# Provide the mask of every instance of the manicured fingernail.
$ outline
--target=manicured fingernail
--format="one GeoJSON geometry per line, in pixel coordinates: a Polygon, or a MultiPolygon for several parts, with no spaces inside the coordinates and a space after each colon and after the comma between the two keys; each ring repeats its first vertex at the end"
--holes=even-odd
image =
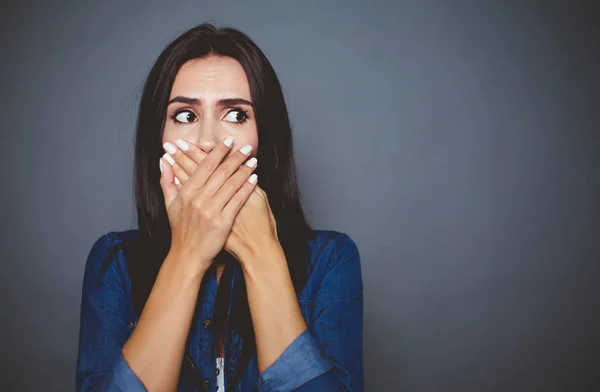
{"type": "Polygon", "coordinates": [[[173,158],[167,153],[166,152],[163,156],[163,158],[167,160],[171,166],[175,164],[175,162],[173,158]]]}
{"type": "Polygon", "coordinates": [[[258,160],[254,157],[252,158],[251,159],[247,161],[246,165],[252,168],[253,167],[256,165],[257,161],[258,160]]]}
{"type": "Polygon", "coordinates": [[[257,174],[253,173],[249,178],[248,181],[253,184],[256,183],[257,179],[257,174]]]}
{"type": "Polygon", "coordinates": [[[184,151],[188,151],[189,147],[189,144],[183,140],[181,139],[177,139],[175,143],[180,149],[184,151]]]}
{"type": "Polygon", "coordinates": [[[231,147],[233,143],[233,137],[231,136],[229,136],[223,140],[223,142],[227,147],[231,147]]]}
{"type": "Polygon", "coordinates": [[[172,144],[169,142],[165,142],[163,145],[164,149],[170,154],[175,154],[176,152],[176,147],[172,144]]]}
{"type": "Polygon", "coordinates": [[[248,155],[252,150],[252,146],[248,144],[246,145],[244,145],[240,150],[244,155],[248,155]]]}
{"type": "Polygon", "coordinates": [[[175,178],[175,183],[177,184],[181,184],[180,180],[176,177],[175,178]]]}
{"type": "Polygon", "coordinates": [[[160,168],[160,172],[162,173],[164,172],[163,163],[162,159],[159,160],[160,168]]]}

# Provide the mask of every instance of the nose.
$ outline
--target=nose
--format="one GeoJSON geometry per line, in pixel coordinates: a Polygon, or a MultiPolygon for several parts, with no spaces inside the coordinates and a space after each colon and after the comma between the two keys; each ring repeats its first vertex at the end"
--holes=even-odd
{"type": "Polygon", "coordinates": [[[210,153],[214,148],[218,142],[220,133],[218,128],[218,124],[215,124],[215,122],[208,118],[205,118],[200,127],[199,131],[199,135],[197,140],[196,145],[206,153],[210,153]]]}
{"type": "Polygon", "coordinates": [[[197,144],[199,148],[203,150],[206,154],[210,153],[215,146],[216,144],[214,137],[210,137],[210,138],[203,135],[202,135],[198,141],[197,144]]]}

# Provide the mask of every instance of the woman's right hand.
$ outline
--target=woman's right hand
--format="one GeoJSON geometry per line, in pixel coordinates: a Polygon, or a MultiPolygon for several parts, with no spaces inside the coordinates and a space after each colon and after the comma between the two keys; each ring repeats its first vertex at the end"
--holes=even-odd
{"type": "Polygon", "coordinates": [[[161,158],[161,175],[160,182],[171,228],[172,238],[170,251],[175,253],[194,263],[202,271],[207,270],[216,256],[223,248],[231,230],[235,217],[250,196],[257,182],[248,182],[257,165],[250,167],[242,164],[250,154],[250,146],[246,154],[242,153],[243,147],[221,162],[228,153],[232,144],[232,138],[226,138],[216,146],[199,164],[194,172],[185,183],[178,188],[174,181],[174,172],[172,167],[165,159],[161,158]],[[227,139],[231,139],[229,146],[224,143],[227,139]]]}

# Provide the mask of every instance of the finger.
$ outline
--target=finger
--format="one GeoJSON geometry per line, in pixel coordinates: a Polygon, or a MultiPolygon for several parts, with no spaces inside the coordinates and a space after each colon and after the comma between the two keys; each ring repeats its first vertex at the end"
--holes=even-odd
{"type": "Polygon", "coordinates": [[[251,175],[255,170],[257,166],[257,159],[254,157],[249,160],[236,171],[221,187],[213,198],[215,206],[219,206],[222,210],[230,200],[248,180],[251,175]]]}
{"type": "Polygon", "coordinates": [[[190,176],[188,182],[193,189],[202,189],[208,180],[219,166],[224,157],[228,154],[233,143],[233,137],[227,137],[215,146],[212,150],[201,162],[196,169],[190,176]]]}
{"type": "Polygon", "coordinates": [[[172,168],[172,170],[174,173],[175,177],[184,183],[189,179],[189,177],[185,171],[179,165],[173,158],[169,153],[164,153],[163,157],[169,164],[172,168]]]}
{"type": "MultiPolygon", "coordinates": [[[[185,154],[188,157],[195,163],[194,170],[208,154],[202,150],[197,146],[195,144],[184,139],[178,139],[175,143],[185,154]]],[[[189,171],[186,166],[186,172],[191,173],[194,171],[189,171]]]]}
{"type": "MultiPolygon", "coordinates": [[[[209,179],[204,187],[203,194],[204,194],[210,197],[214,196],[219,190],[229,179],[232,175],[242,168],[241,164],[244,162],[249,155],[252,149],[251,144],[246,144],[227,158],[217,169],[209,179]]],[[[227,201],[228,199],[223,201],[223,206],[227,201]]],[[[237,191],[238,187],[234,190],[237,191]]]]}
{"type": "Polygon", "coordinates": [[[266,194],[263,189],[259,186],[257,185],[254,190],[257,194],[268,202],[268,200],[266,194]]]}
{"type": "Polygon", "coordinates": [[[174,182],[174,176],[172,168],[170,164],[162,158],[160,160],[160,171],[161,169],[160,185],[162,190],[167,210],[173,199],[177,196],[178,190],[176,185],[174,182]]]}
{"type": "Polygon", "coordinates": [[[185,183],[189,177],[195,170],[197,166],[196,162],[187,156],[184,151],[182,151],[181,147],[187,145],[189,148],[189,144],[185,143],[183,144],[175,142],[178,146],[181,144],[180,148],[178,148],[170,142],[165,142],[163,146],[167,154],[171,156],[172,160],[170,162],[174,169],[175,174],[181,181],[185,183]]]}
{"type": "Polygon", "coordinates": [[[247,201],[252,193],[258,182],[258,176],[254,172],[229,201],[223,210],[222,214],[227,220],[232,222],[235,218],[241,209],[247,201]]]}

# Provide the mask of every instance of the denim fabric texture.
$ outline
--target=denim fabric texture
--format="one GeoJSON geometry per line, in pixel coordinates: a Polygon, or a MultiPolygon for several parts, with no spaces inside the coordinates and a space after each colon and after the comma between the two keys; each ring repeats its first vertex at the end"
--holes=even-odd
{"type": "MultiPolygon", "coordinates": [[[[363,287],[359,254],[356,244],[347,234],[328,230],[313,230],[315,237],[308,242],[310,257],[307,264],[308,281],[297,296],[301,311],[308,328],[290,344],[272,365],[259,376],[256,353],[251,359],[235,387],[235,392],[314,391],[363,391],[362,335],[363,327],[363,287]]],[[[132,333],[138,321],[130,299],[131,280],[128,274],[124,252],[120,249],[100,278],[99,272],[103,261],[108,257],[110,249],[128,239],[137,238],[137,229],[107,233],[96,240],[87,256],[82,291],[79,344],[76,372],[76,391],[146,391],[145,387],[122,356],[121,349],[132,333]]],[[[189,333],[186,350],[190,358],[181,358],[195,364],[191,370],[195,375],[182,372],[177,391],[182,392],[200,391],[221,392],[216,390],[216,351],[209,325],[213,313],[218,285],[215,268],[207,270],[202,283],[197,304],[198,319],[189,333]]],[[[229,355],[225,360],[225,379],[234,373],[240,349],[240,338],[234,332],[229,355]]],[[[238,265],[232,275],[232,291],[242,272],[238,265]]]]}

